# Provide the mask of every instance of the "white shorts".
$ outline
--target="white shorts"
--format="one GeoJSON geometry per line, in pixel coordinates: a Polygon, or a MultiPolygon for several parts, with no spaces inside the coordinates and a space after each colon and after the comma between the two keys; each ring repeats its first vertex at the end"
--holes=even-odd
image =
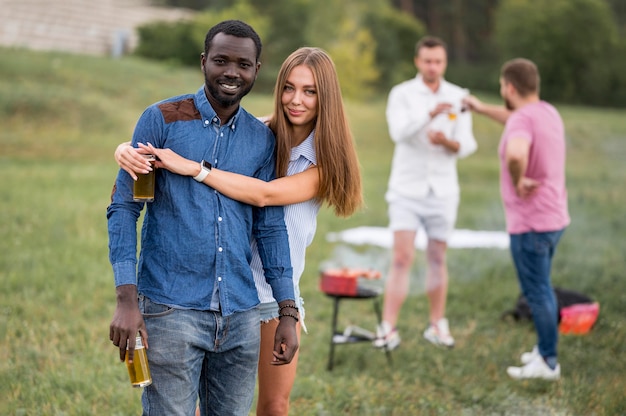
{"type": "Polygon", "coordinates": [[[442,197],[437,197],[431,192],[427,197],[416,199],[410,199],[395,197],[389,201],[388,210],[389,220],[390,218],[389,228],[394,231],[417,231],[421,225],[429,239],[447,242],[454,229],[459,202],[459,195],[455,195],[442,197]]]}

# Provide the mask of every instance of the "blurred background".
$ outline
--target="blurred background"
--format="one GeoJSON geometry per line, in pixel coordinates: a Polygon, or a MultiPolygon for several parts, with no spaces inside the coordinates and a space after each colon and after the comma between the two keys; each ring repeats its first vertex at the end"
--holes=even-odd
{"type": "MultiPolygon", "coordinates": [[[[0,343],[0,415],[139,415],[141,390],[131,388],[126,369],[109,339],[109,326],[115,306],[115,290],[108,256],[106,210],[118,167],[113,158],[114,147],[131,137],[136,120],[147,105],[166,97],[196,91],[203,81],[198,61],[207,29],[222,19],[238,18],[251,24],[263,38],[262,68],[253,92],[244,98],[245,109],[260,116],[273,111],[271,90],[279,67],[287,55],[302,45],[320,46],[330,52],[337,66],[362,169],[365,209],[349,218],[337,218],[326,206],[320,211],[316,238],[308,249],[301,289],[306,302],[308,335],[302,337],[298,374],[292,395],[292,415],[435,415],[519,415],[600,416],[626,415],[626,321],[623,314],[626,301],[626,192],[626,75],[626,0],[158,0],[0,0],[0,343]],[[388,250],[370,246],[341,246],[325,239],[331,233],[362,226],[387,226],[386,191],[393,149],[384,116],[390,86],[415,76],[413,58],[415,42],[426,33],[442,37],[449,46],[448,80],[469,89],[486,102],[501,103],[497,76],[503,60],[520,55],[537,61],[542,77],[542,97],[554,103],[564,118],[568,148],[567,180],[572,223],[560,244],[553,267],[553,284],[585,293],[601,304],[600,318],[588,336],[562,336],[560,346],[563,379],[558,383],[516,383],[504,371],[535,339],[532,324],[501,321],[500,314],[514,306],[519,290],[508,250],[483,248],[454,249],[447,253],[451,279],[447,307],[457,345],[453,350],[435,349],[421,337],[427,321],[427,301],[424,294],[424,255],[419,250],[411,278],[411,293],[399,322],[403,345],[393,353],[393,366],[368,343],[338,348],[333,372],[327,371],[332,301],[319,288],[321,267],[330,262],[373,267],[385,274],[389,260],[388,250]]],[[[504,231],[504,217],[500,200],[497,150],[502,126],[476,114],[472,119],[479,150],[458,164],[462,196],[457,223],[458,229],[504,231]]],[[[370,302],[353,302],[341,310],[340,325],[355,324],[371,330],[376,324],[370,302]]]]}
{"type": "Polygon", "coordinates": [[[447,78],[472,90],[497,91],[497,77],[500,64],[507,59],[520,56],[534,60],[542,71],[542,98],[563,103],[622,107],[626,105],[626,1],[619,0],[271,0],[0,0],[0,45],[120,57],[128,53],[173,64],[197,67],[206,30],[224,18],[238,18],[251,24],[264,40],[263,65],[256,92],[271,91],[278,68],[287,55],[300,46],[317,46],[326,49],[335,59],[344,92],[348,97],[364,99],[381,92],[386,93],[391,86],[415,75],[412,57],[415,41],[425,34],[438,35],[448,43],[450,63],[447,78]]]}

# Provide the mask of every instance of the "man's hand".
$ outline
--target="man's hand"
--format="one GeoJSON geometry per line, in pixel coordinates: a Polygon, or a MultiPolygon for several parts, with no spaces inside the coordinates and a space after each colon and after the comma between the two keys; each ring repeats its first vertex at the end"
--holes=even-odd
{"type": "Polygon", "coordinates": [[[438,115],[444,113],[448,113],[452,107],[452,104],[448,103],[439,103],[434,109],[429,112],[429,115],[431,119],[435,118],[438,115]]]}
{"type": "Polygon", "coordinates": [[[482,114],[500,123],[505,124],[511,114],[511,110],[502,105],[493,105],[484,103],[473,95],[468,95],[462,99],[462,107],[478,114],[482,114]]]}
{"type": "Polygon", "coordinates": [[[474,112],[481,113],[483,108],[483,103],[477,98],[473,95],[468,95],[462,99],[462,106],[474,112]]]}
{"type": "Polygon", "coordinates": [[[274,344],[272,365],[282,365],[289,364],[292,360],[299,347],[296,328],[296,324],[299,318],[298,312],[293,301],[284,301],[279,304],[281,307],[279,313],[279,323],[276,330],[274,344]]]}
{"type": "Polygon", "coordinates": [[[452,153],[457,153],[461,145],[456,141],[447,139],[443,132],[435,130],[429,130],[428,133],[428,137],[431,144],[435,145],[442,146],[452,153]]]}
{"type": "Polygon", "coordinates": [[[120,361],[124,361],[128,345],[129,362],[133,360],[136,336],[139,332],[143,339],[144,346],[148,349],[148,335],[143,318],[138,308],[137,293],[137,289],[135,285],[123,285],[117,287],[117,305],[110,326],[110,339],[115,346],[119,348],[119,353],[120,361]]]}
{"type": "Polygon", "coordinates": [[[429,131],[428,132],[428,137],[431,144],[436,145],[444,145],[447,140],[443,132],[436,130],[431,130],[429,131]]]}
{"type": "Polygon", "coordinates": [[[531,178],[526,177],[522,176],[516,185],[516,195],[522,199],[526,199],[529,198],[535,194],[541,183],[538,181],[531,178]]]}

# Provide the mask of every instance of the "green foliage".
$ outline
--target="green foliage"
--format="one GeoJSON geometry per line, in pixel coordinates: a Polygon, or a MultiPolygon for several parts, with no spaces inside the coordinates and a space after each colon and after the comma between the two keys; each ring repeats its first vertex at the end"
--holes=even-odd
{"type": "MultiPolygon", "coordinates": [[[[500,321],[499,314],[512,306],[519,291],[508,251],[485,249],[450,249],[448,255],[450,282],[447,311],[458,346],[451,350],[438,349],[421,339],[427,320],[427,299],[423,292],[424,254],[417,251],[415,270],[410,276],[411,290],[398,324],[404,342],[393,354],[393,365],[388,367],[385,356],[367,344],[337,346],[334,371],[326,371],[333,302],[318,290],[319,268],[328,258],[364,266],[389,264],[388,250],[331,244],[324,239],[328,233],[362,225],[386,226],[387,216],[384,197],[393,147],[387,135],[383,99],[346,102],[362,168],[366,209],[347,219],[335,217],[327,208],[320,211],[316,238],[308,249],[301,287],[306,304],[308,334],[302,335],[298,373],[291,399],[292,415],[583,415],[609,416],[626,414],[624,391],[626,328],[624,322],[626,251],[625,193],[626,121],[623,111],[560,106],[568,136],[568,187],[572,222],[560,243],[553,269],[554,284],[590,293],[601,304],[601,316],[589,336],[561,336],[559,350],[564,379],[557,383],[509,381],[504,369],[535,341],[532,326],[500,321]]],[[[73,55],[0,49],[0,175],[7,180],[0,182],[0,410],[1,415],[140,415],[140,390],[131,388],[125,368],[107,337],[115,303],[113,277],[108,258],[105,210],[117,169],[111,154],[119,142],[127,139],[140,112],[155,100],[197,89],[202,80],[198,70],[182,69],[129,57],[116,60],[73,55]]],[[[480,144],[476,153],[458,163],[462,194],[457,228],[503,230],[504,222],[499,196],[496,149],[502,127],[480,116],[474,116],[474,132],[480,144]]],[[[371,302],[345,302],[340,312],[339,326],[354,324],[372,330],[375,324],[371,302]]],[[[254,114],[267,114],[273,98],[254,91],[243,103],[254,114]]],[[[497,97],[478,95],[489,102],[501,102],[497,97]]]]}
{"type": "Polygon", "coordinates": [[[352,1],[345,1],[340,4],[333,0],[318,0],[311,3],[309,7],[310,14],[300,22],[305,38],[306,45],[319,47],[326,50],[331,56],[336,66],[343,93],[348,97],[361,98],[366,97],[371,94],[373,85],[378,76],[374,54],[376,44],[369,31],[360,24],[360,12],[361,8],[358,2],[352,1]]]}
{"type": "Polygon", "coordinates": [[[496,36],[499,43],[504,60],[519,56],[528,58],[537,63],[542,77],[542,94],[545,98],[571,102],[580,102],[600,104],[609,104],[615,101],[614,83],[624,83],[625,74],[606,62],[618,53],[617,27],[607,3],[603,0],[554,0],[547,2],[540,0],[503,0],[497,14],[496,36]]]}
{"type": "Polygon", "coordinates": [[[211,27],[224,20],[228,20],[232,19],[241,20],[252,26],[259,35],[262,41],[265,39],[269,31],[269,20],[258,13],[250,4],[249,0],[235,0],[230,7],[217,10],[207,10],[195,16],[193,22],[193,33],[192,42],[201,46],[203,52],[206,34],[211,27]]]}
{"type": "Polygon", "coordinates": [[[140,41],[134,53],[138,56],[175,64],[189,66],[198,65],[203,43],[197,43],[193,23],[189,21],[169,22],[157,21],[142,25],[137,29],[140,41]]]}
{"type": "Polygon", "coordinates": [[[366,98],[372,94],[372,87],[378,76],[378,72],[374,64],[374,52],[375,44],[369,32],[365,29],[356,27],[356,22],[351,19],[343,22],[340,27],[340,35],[335,42],[331,43],[328,48],[328,52],[332,57],[336,66],[343,94],[348,97],[357,98],[366,98]]]}
{"type": "Polygon", "coordinates": [[[314,0],[277,0],[270,2],[258,0],[236,0],[228,7],[211,7],[196,15],[192,22],[164,23],[160,22],[147,24],[140,28],[141,42],[136,54],[154,59],[177,61],[186,65],[198,65],[198,52],[202,47],[207,29],[222,20],[235,18],[245,21],[257,30],[263,41],[262,69],[257,80],[257,89],[270,93],[274,85],[276,75],[284,59],[297,48],[303,46],[316,46],[327,50],[334,59],[345,96],[364,97],[373,94],[374,88],[386,90],[396,83],[413,76],[416,72],[412,62],[414,44],[425,32],[422,25],[414,19],[395,10],[384,0],[363,4],[357,1],[314,0]]]}
{"type": "Polygon", "coordinates": [[[307,28],[311,19],[315,16],[315,0],[274,0],[270,1],[262,0],[249,0],[259,15],[266,17],[271,22],[270,29],[262,39],[264,44],[264,50],[262,58],[262,68],[255,87],[265,92],[271,92],[275,84],[277,73],[285,58],[296,49],[303,46],[320,46],[318,42],[308,40],[307,28]]]}
{"type": "Polygon", "coordinates": [[[188,22],[148,25],[142,31],[139,52],[141,56],[197,67],[197,55],[206,31],[210,25],[224,18],[239,18],[249,22],[262,33],[264,45],[261,70],[255,87],[262,92],[271,92],[280,65],[291,52],[302,46],[316,46],[332,51],[342,80],[350,85],[344,85],[345,95],[367,96],[373,90],[383,95],[394,85],[413,76],[416,72],[412,60],[414,43],[428,32],[447,41],[449,53],[449,79],[471,89],[492,89],[492,74],[498,71],[503,60],[518,56],[525,56],[538,62],[543,76],[543,97],[561,102],[586,103],[607,106],[625,106],[626,66],[624,52],[626,45],[626,3],[622,0],[411,0],[407,1],[389,0],[233,0],[151,0],[152,4],[191,8],[202,13],[196,24],[188,22]],[[370,47],[375,49],[375,58],[371,64],[367,55],[370,47]],[[367,47],[357,43],[370,36],[373,43],[367,47]],[[359,70],[349,65],[360,66],[366,75],[353,77],[359,70]],[[348,59],[350,47],[356,52],[353,60],[348,59]]]}
{"type": "Polygon", "coordinates": [[[416,42],[427,33],[424,26],[420,21],[387,5],[382,4],[376,8],[368,8],[364,9],[363,23],[371,32],[376,44],[376,64],[380,74],[379,88],[385,91],[389,90],[392,86],[416,75],[416,69],[413,63],[416,42]]]}
{"type": "Polygon", "coordinates": [[[489,63],[475,64],[459,63],[449,62],[445,76],[447,80],[461,86],[474,90],[494,92],[499,91],[499,66],[489,63]]]}
{"type": "Polygon", "coordinates": [[[134,54],[142,57],[187,66],[198,66],[200,61],[200,53],[203,52],[206,34],[211,27],[223,20],[232,19],[242,20],[254,27],[263,41],[269,30],[269,20],[258,14],[247,0],[237,0],[229,7],[197,13],[192,20],[183,20],[176,22],[167,22],[159,21],[147,23],[138,28],[140,42],[134,54]]]}
{"type": "Polygon", "coordinates": [[[162,6],[175,7],[186,8],[194,10],[203,10],[209,6],[218,7],[222,6],[226,3],[229,3],[229,0],[150,0],[150,4],[157,6],[162,6]]]}

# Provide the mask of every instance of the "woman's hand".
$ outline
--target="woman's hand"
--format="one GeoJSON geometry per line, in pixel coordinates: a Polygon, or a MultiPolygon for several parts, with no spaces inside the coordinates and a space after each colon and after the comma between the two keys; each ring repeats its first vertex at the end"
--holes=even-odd
{"type": "Polygon", "coordinates": [[[185,158],[179,155],[170,149],[157,149],[149,143],[147,146],[139,143],[139,149],[147,153],[155,155],[157,159],[155,163],[155,167],[166,169],[173,173],[185,176],[189,176],[193,177],[199,174],[201,169],[199,162],[193,161],[185,158]]]}
{"type": "Polygon", "coordinates": [[[117,146],[114,155],[115,159],[119,166],[124,170],[135,180],[137,180],[137,174],[146,174],[153,169],[152,168],[149,161],[147,161],[141,154],[148,154],[145,149],[138,149],[131,146],[129,142],[124,142],[117,146]]]}

